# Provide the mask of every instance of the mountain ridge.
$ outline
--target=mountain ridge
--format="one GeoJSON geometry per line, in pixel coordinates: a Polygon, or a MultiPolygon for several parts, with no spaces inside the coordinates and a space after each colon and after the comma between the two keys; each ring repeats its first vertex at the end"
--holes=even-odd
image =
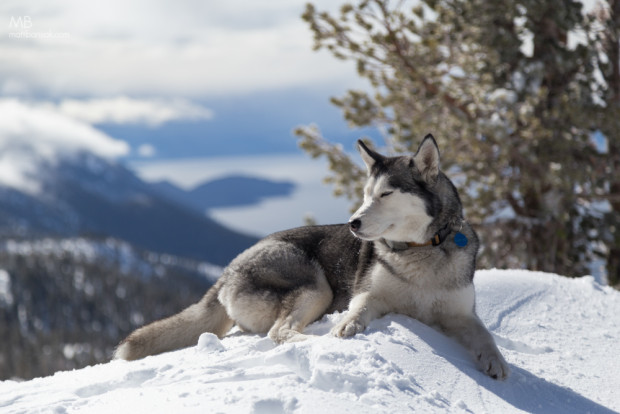
{"type": "Polygon", "coordinates": [[[252,176],[237,174],[229,175],[205,181],[188,190],[184,190],[167,180],[152,183],[152,187],[161,194],[181,203],[195,208],[202,212],[214,208],[250,206],[259,203],[267,198],[276,197],[289,197],[295,189],[295,184],[290,181],[278,181],[252,176]]]}
{"type": "Polygon", "coordinates": [[[83,150],[69,156],[60,157],[53,163],[41,163],[38,167],[40,190],[34,193],[7,186],[0,186],[0,234],[7,236],[31,237],[54,236],[68,237],[87,234],[116,237],[135,244],[145,249],[203,260],[220,265],[226,264],[239,253],[256,242],[258,238],[231,230],[193,208],[165,197],[149,184],[143,181],[121,163],[110,161],[83,150]]]}

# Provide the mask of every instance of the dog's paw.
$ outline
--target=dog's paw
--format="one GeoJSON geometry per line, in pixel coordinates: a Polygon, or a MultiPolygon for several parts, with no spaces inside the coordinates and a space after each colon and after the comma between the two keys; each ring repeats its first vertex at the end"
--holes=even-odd
{"type": "Polygon", "coordinates": [[[506,379],[510,375],[510,370],[509,366],[501,354],[497,349],[482,351],[476,355],[479,367],[482,371],[493,379],[502,380],[506,379]]]}
{"type": "Polygon", "coordinates": [[[363,332],[366,326],[354,318],[350,320],[345,320],[337,325],[331,330],[331,335],[339,337],[350,337],[355,335],[355,334],[363,332]]]}

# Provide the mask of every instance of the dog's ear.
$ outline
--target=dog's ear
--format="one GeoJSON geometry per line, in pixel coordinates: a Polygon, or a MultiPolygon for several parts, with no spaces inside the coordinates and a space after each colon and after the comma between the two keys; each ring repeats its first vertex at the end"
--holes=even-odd
{"type": "Polygon", "coordinates": [[[373,166],[378,162],[382,162],[384,157],[376,152],[370,149],[364,144],[362,140],[358,140],[357,143],[358,150],[366,166],[369,173],[371,172],[373,166]]]}
{"type": "Polygon", "coordinates": [[[413,158],[416,167],[426,182],[432,185],[436,182],[439,172],[440,155],[438,147],[434,137],[428,133],[420,145],[417,152],[413,158]]]}

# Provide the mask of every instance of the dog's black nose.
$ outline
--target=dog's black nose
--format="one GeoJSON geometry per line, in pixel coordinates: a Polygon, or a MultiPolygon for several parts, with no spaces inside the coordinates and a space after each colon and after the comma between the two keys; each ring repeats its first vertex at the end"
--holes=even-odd
{"type": "Polygon", "coordinates": [[[358,231],[360,228],[362,223],[361,220],[357,219],[355,219],[351,221],[350,220],[349,225],[351,230],[354,231],[358,231]]]}

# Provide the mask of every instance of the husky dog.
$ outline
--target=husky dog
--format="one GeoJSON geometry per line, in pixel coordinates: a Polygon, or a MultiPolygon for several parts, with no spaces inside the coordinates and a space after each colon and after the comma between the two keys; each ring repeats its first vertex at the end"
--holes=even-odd
{"type": "Polygon", "coordinates": [[[509,373],[509,368],[491,336],[475,312],[475,297],[473,279],[479,242],[476,233],[464,219],[460,200],[454,185],[439,169],[439,151],[435,140],[429,133],[414,156],[386,157],[368,148],[362,141],[358,141],[358,148],[368,171],[363,203],[347,224],[296,228],[270,235],[235,258],[201,300],[178,314],[138,329],[121,342],[115,353],[115,358],[131,360],[195,344],[204,331],[223,337],[235,324],[244,331],[267,334],[277,343],[305,340],[304,327],[328,313],[349,310],[331,332],[338,337],[349,337],[363,332],[372,320],[392,312],[405,314],[437,328],[458,341],[472,354],[479,368],[494,379],[505,379],[509,373]]]}

